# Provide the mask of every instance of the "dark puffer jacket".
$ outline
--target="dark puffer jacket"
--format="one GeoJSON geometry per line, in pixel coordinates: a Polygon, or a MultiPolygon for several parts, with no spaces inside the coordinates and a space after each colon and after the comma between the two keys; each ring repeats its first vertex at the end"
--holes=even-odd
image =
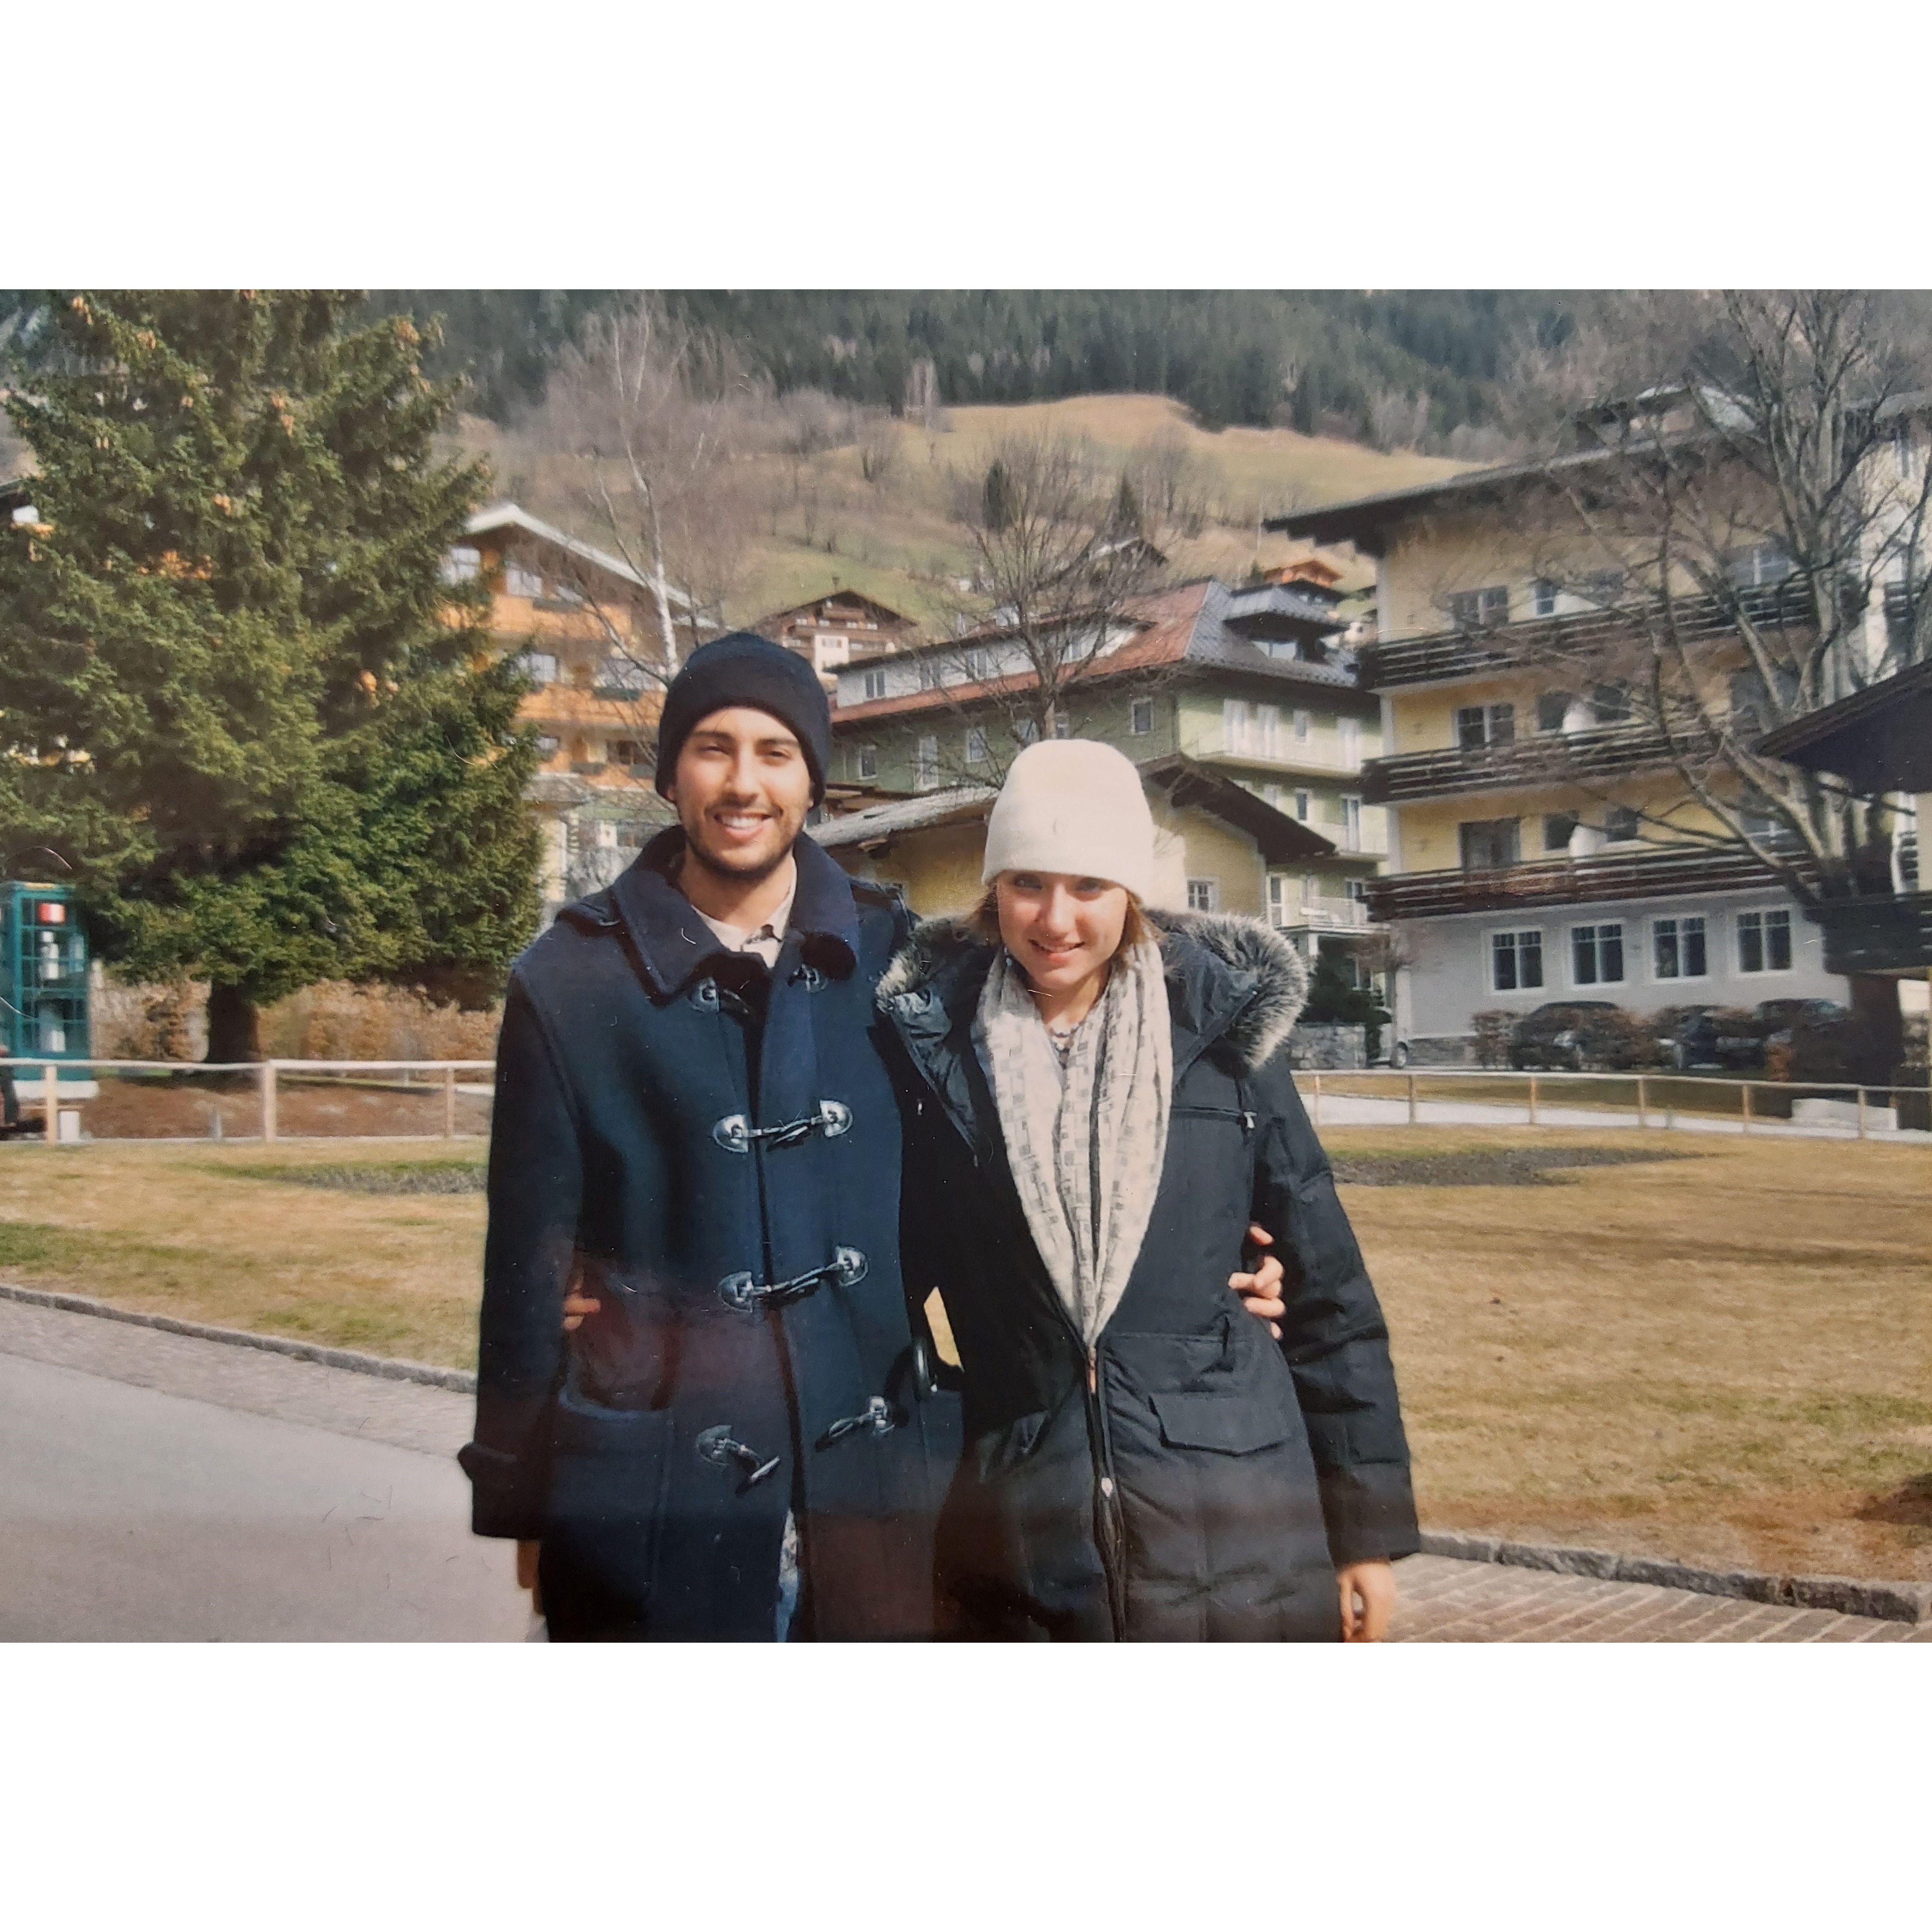
{"type": "Polygon", "coordinates": [[[1305,969],[1287,942],[1253,922],[1160,915],[1172,1028],[1174,1096],[1164,1168],[1143,1247],[1122,1298],[1090,1354],[1059,1299],[1026,1226],[970,1028],[993,950],[952,922],[929,922],[880,984],[879,998],[904,1046],[909,1098],[905,1259],[910,1286],[940,1288],[962,1362],[967,1450],[940,1520],[938,1572],[960,1635],[994,1638],[1332,1640],[1340,1636],[1337,1565],[1406,1555],[1418,1547],[1406,1449],[1383,1318],[1322,1150],[1298,1096],[1282,1046],[1305,996],[1305,969]],[[1276,1236],[1288,1310],[1278,1344],[1227,1286],[1252,1220],[1276,1236]]]}

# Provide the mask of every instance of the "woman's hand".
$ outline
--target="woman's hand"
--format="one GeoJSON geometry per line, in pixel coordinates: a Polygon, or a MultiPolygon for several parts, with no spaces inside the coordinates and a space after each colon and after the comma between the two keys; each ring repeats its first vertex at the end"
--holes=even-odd
{"type": "Polygon", "coordinates": [[[562,1328],[566,1334],[574,1332],[586,1317],[596,1314],[601,1309],[601,1300],[583,1294],[574,1283],[568,1291],[562,1303],[563,1316],[562,1328]]]}
{"type": "Polygon", "coordinates": [[[1391,1563],[1383,1560],[1347,1564],[1336,1570],[1344,1642],[1378,1642],[1385,1639],[1395,1602],[1396,1590],[1391,1563]]]}
{"type": "MultiPolygon", "coordinates": [[[[1253,1274],[1236,1273],[1229,1277],[1229,1287],[1244,1298],[1249,1313],[1268,1322],[1271,1336],[1279,1340],[1281,1331],[1276,1318],[1286,1312],[1284,1303],[1277,1293],[1284,1274],[1282,1263],[1272,1255],[1264,1255],[1253,1274]]],[[[1249,1244],[1261,1250],[1272,1246],[1274,1238],[1259,1225],[1251,1225],[1247,1232],[1249,1244]]]]}

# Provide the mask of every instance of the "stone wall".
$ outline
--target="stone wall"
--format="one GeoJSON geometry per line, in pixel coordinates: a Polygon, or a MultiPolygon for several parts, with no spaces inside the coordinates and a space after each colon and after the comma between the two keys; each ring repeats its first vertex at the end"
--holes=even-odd
{"type": "Polygon", "coordinates": [[[1303,1022],[1296,1024],[1290,1036],[1288,1047],[1291,1065],[1296,1069],[1322,1071],[1359,1070],[1366,1066],[1366,1027],[1361,1023],[1303,1022]]]}

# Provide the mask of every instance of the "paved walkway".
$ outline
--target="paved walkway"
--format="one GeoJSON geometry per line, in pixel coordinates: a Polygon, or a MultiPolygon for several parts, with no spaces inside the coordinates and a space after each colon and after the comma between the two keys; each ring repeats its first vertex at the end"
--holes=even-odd
{"type": "Polygon", "coordinates": [[[1417,1555],[1397,1565],[1400,1594],[1392,1640],[1412,1642],[1682,1642],[1932,1641],[1932,1623],[1919,1624],[1764,1604],[1647,1585],[1614,1582],[1452,1558],[1417,1555]]]}
{"type": "Polygon", "coordinates": [[[0,1300],[0,1640],[518,1640],[528,1628],[527,1598],[514,1587],[512,1546],[469,1534],[467,1484],[452,1458],[468,1430],[470,1397],[90,1317],[0,1300]]]}
{"type": "MultiPolygon", "coordinates": [[[[452,1459],[470,1431],[470,1396],[80,1314],[0,1300],[0,1639],[520,1639],[527,1600],[513,1587],[510,1546],[467,1534],[467,1486],[452,1459]]],[[[1402,1563],[1396,1641],[1932,1641],[1932,1628],[1420,1555],[1402,1563]]]]}
{"type": "MultiPolygon", "coordinates": [[[[1545,1127],[1636,1128],[1639,1124],[1635,1110],[1562,1106],[1540,1100],[1532,1124],[1527,1105],[1431,1100],[1418,1096],[1415,1124],[1498,1126],[1535,1125],[1545,1127]]],[[[1843,1141],[1858,1138],[1855,1124],[1754,1120],[1747,1130],[1741,1118],[1674,1113],[1654,1105],[1648,1112],[1648,1127],[1736,1136],[1748,1132],[1754,1137],[1843,1141]]],[[[1410,1118],[1406,1097],[1385,1098],[1324,1093],[1320,1096],[1318,1126],[1408,1124],[1410,1118]]],[[[1874,1142],[1932,1144],[1932,1134],[1915,1130],[1885,1130],[1873,1126],[1864,1138],[1874,1142]]],[[[1304,1075],[1302,1086],[1304,1104],[1316,1112],[1312,1091],[1304,1075]]]]}

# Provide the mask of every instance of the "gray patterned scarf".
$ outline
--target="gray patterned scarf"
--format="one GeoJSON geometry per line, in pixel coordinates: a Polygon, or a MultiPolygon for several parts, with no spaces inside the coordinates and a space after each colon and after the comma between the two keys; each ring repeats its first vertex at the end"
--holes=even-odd
{"type": "Polygon", "coordinates": [[[995,956],[977,1008],[974,1028],[1026,1221],[1057,1292],[1083,1337],[1090,1346],[1116,1307],[1139,1254],[1160,1178],[1167,1136],[1172,1076],[1169,1010],[1159,946],[1144,943],[1119,955],[1102,995],[1076,1031],[1063,1067],[1022,972],[1001,950],[995,956]]]}

